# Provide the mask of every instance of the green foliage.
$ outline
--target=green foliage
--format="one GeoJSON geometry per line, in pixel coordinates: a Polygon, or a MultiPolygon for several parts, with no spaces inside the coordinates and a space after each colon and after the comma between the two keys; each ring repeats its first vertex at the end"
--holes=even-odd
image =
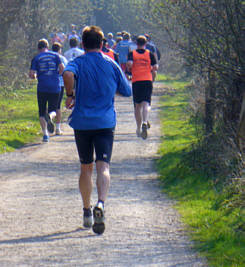
{"type": "Polygon", "coordinates": [[[31,58],[37,53],[37,41],[42,38],[50,39],[50,34],[56,29],[66,33],[70,28],[70,23],[75,23],[82,27],[89,22],[89,20],[93,11],[93,7],[90,0],[84,1],[46,0],[34,1],[30,0],[22,1],[9,1],[5,0],[0,2],[0,22],[2,29],[2,33],[0,37],[0,91],[3,92],[3,91],[7,92],[26,87],[31,58]]]}
{"type": "MultiPolygon", "coordinates": [[[[49,35],[55,31],[67,33],[70,31],[70,25],[75,24],[78,31],[86,25],[96,24],[102,28],[105,33],[126,30],[137,34],[145,31],[145,27],[141,22],[146,6],[147,0],[142,1],[138,0],[124,0],[117,2],[110,0],[106,1],[88,0],[80,0],[76,1],[70,0],[46,0],[34,1],[30,0],[20,1],[10,1],[4,0],[0,2],[0,24],[2,28],[0,39],[0,91],[6,93],[10,91],[21,89],[27,82],[31,58],[37,53],[37,41],[42,38],[51,39],[49,35]]],[[[67,40],[64,44],[64,50],[69,47],[67,40]]]]}
{"type": "MultiPolygon", "coordinates": [[[[188,100],[188,96],[187,92],[183,87],[179,87],[175,85],[175,89],[172,94],[168,94],[162,98],[162,109],[161,113],[163,137],[162,144],[159,151],[161,157],[157,163],[162,184],[163,191],[173,198],[178,200],[176,206],[189,230],[191,237],[195,242],[195,246],[202,255],[206,256],[211,266],[245,266],[245,233],[244,224],[245,220],[244,207],[244,188],[242,192],[236,183],[231,186],[223,185],[223,189],[218,191],[216,189],[214,177],[207,176],[208,172],[193,167],[193,162],[192,153],[193,146],[198,140],[195,135],[195,127],[191,124],[187,110],[188,100]]],[[[173,85],[174,81],[170,81],[167,85],[173,85]]],[[[202,158],[201,151],[199,157],[202,158]]]]}
{"type": "MultiPolygon", "coordinates": [[[[202,122],[205,136],[206,134],[211,142],[211,137],[223,139],[228,144],[231,138],[235,144],[239,128],[243,128],[239,119],[241,116],[241,107],[244,84],[244,40],[245,42],[244,21],[245,10],[244,7],[244,1],[238,0],[222,0],[218,1],[208,0],[204,1],[200,0],[187,0],[183,1],[177,0],[156,0],[151,2],[149,15],[148,19],[157,26],[158,30],[168,34],[167,44],[171,46],[174,51],[178,49],[180,58],[182,56],[182,71],[188,77],[193,77],[193,87],[196,92],[196,97],[192,103],[196,111],[202,111],[202,122]]],[[[220,146],[219,150],[225,149],[225,146],[220,146]]],[[[237,155],[237,161],[239,157],[239,151],[236,151],[237,155]]],[[[166,35],[162,34],[163,38],[166,39],[166,35]]]]}
{"type": "Polygon", "coordinates": [[[36,96],[36,89],[33,88],[32,90],[24,90],[13,93],[7,98],[3,95],[1,95],[0,106],[1,111],[0,118],[0,153],[11,151],[22,146],[26,143],[36,140],[39,135],[40,137],[40,127],[38,117],[37,103],[36,96]]]}

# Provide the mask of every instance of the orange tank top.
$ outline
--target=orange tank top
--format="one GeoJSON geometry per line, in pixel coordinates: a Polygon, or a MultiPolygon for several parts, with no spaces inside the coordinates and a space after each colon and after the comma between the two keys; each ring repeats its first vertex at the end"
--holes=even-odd
{"type": "Polygon", "coordinates": [[[108,56],[114,60],[115,60],[114,54],[113,50],[109,49],[109,51],[107,52],[102,51],[103,53],[104,54],[108,56]]]}
{"type": "Polygon", "coordinates": [[[132,82],[141,81],[152,81],[151,64],[150,51],[146,50],[145,51],[143,54],[139,53],[135,50],[133,50],[133,56],[132,75],[132,82]]]}

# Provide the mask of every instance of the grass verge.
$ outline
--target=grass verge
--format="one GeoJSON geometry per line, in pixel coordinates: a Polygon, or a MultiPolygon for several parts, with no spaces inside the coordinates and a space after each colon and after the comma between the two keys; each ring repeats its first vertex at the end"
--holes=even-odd
{"type": "Polygon", "coordinates": [[[32,89],[28,90],[18,90],[18,91],[9,93],[8,96],[2,95],[0,93],[0,111],[1,109],[0,118],[0,153],[9,152],[21,147],[25,144],[31,142],[35,141],[39,136],[41,136],[39,120],[38,119],[38,111],[36,95],[36,88],[32,86],[32,89]]]}
{"type": "Polygon", "coordinates": [[[197,141],[194,127],[190,122],[186,110],[188,103],[187,95],[185,87],[186,83],[169,78],[162,75],[157,79],[174,88],[174,94],[169,94],[162,97],[161,123],[162,127],[163,137],[162,143],[159,150],[160,158],[157,163],[164,192],[165,192],[171,197],[178,200],[176,207],[182,216],[183,221],[187,227],[198,251],[208,259],[210,266],[224,267],[222,266],[232,267],[245,266],[245,242],[244,229],[237,225],[243,225],[245,216],[244,211],[241,207],[236,207],[229,210],[225,208],[224,203],[229,203],[229,195],[225,190],[218,192],[216,191],[213,183],[214,179],[205,175],[192,167],[190,156],[190,152],[197,141]]]}

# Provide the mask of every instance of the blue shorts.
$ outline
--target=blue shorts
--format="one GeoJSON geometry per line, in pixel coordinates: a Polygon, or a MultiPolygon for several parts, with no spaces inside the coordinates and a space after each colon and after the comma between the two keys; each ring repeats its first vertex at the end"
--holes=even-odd
{"type": "Polygon", "coordinates": [[[94,150],[96,155],[96,160],[94,161],[103,161],[109,163],[110,163],[112,152],[114,136],[114,128],[113,129],[109,129],[87,130],[74,130],[75,139],[80,160],[81,164],[89,164],[93,162],[94,160],[94,150]]]}

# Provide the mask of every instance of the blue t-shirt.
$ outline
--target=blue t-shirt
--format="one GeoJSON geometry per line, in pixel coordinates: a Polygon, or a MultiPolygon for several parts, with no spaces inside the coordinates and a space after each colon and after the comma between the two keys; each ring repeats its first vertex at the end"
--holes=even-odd
{"type": "Polygon", "coordinates": [[[114,45],[115,43],[115,40],[113,39],[107,39],[108,44],[111,49],[114,45]]]}
{"type": "Polygon", "coordinates": [[[127,61],[127,57],[129,52],[129,48],[131,43],[127,40],[123,40],[119,42],[116,47],[115,50],[119,55],[119,61],[120,65],[122,63],[126,63],[127,61]]]}
{"type": "Polygon", "coordinates": [[[37,90],[41,92],[58,93],[59,93],[61,89],[59,81],[59,69],[58,67],[61,63],[60,57],[56,54],[52,52],[41,52],[36,56],[32,59],[31,66],[31,70],[33,70],[37,72],[37,76],[38,82],[37,90]]]}
{"type": "Polygon", "coordinates": [[[107,56],[99,52],[90,52],[76,58],[66,66],[65,71],[70,71],[74,73],[76,81],[76,90],[75,88],[76,95],[75,106],[71,115],[70,125],[73,129],[80,130],[91,130],[109,128],[115,127],[116,123],[116,114],[114,108],[114,97],[116,92],[117,92],[124,96],[131,96],[131,88],[124,74],[121,70],[117,63],[107,56]]]}

